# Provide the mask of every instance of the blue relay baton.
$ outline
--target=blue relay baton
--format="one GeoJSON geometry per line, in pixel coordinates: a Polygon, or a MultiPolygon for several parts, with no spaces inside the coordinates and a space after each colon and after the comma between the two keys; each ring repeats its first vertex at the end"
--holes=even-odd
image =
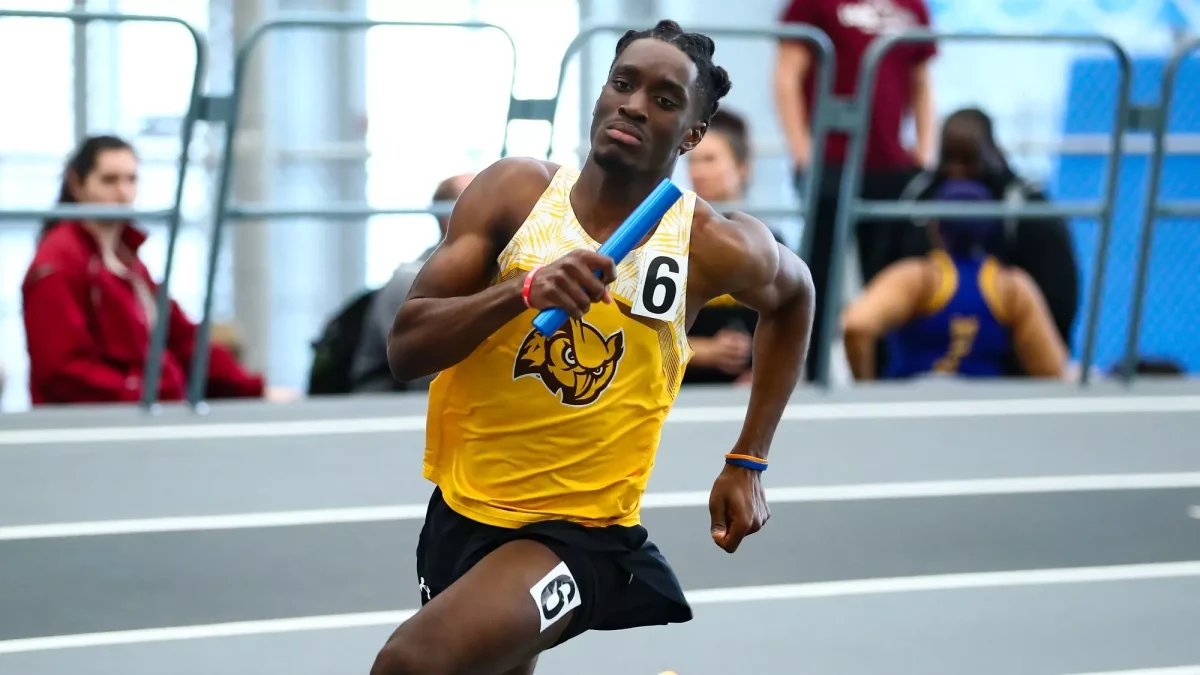
{"type": "MultiPolygon", "coordinates": [[[[609,239],[599,248],[598,253],[609,257],[618,265],[632,250],[653,228],[682,195],[681,191],[669,178],[665,178],[615,231],[609,239]]],[[[541,311],[532,322],[535,329],[544,336],[548,337],[558,330],[568,318],[567,312],[559,308],[548,308],[541,311]]],[[[597,271],[598,278],[603,275],[597,271]]]]}

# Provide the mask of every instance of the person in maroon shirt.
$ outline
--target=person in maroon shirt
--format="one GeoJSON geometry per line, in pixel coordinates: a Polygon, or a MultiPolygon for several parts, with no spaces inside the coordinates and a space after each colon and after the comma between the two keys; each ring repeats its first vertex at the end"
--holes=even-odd
{"type": "MultiPolygon", "coordinates": [[[[860,197],[873,200],[897,200],[913,177],[931,160],[935,135],[935,115],[928,64],[937,51],[934,43],[912,44],[894,46],[880,64],[874,95],[866,147],[865,168],[860,197]],[[906,149],[901,138],[902,124],[911,113],[916,125],[916,147],[906,149]]],[[[845,97],[855,94],[861,64],[867,48],[878,35],[930,27],[930,15],[924,0],[790,0],[780,21],[810,25],[828,34],[835,51],[834,95],[845,97]]],[[[803,175],[812,165],[810,118],[815,92],[816,55],[801,41],[783,40],[779,46],[775,77],[775,93],[780,122],[788,142],[797,190],[801,190],[803,175]]],[[[821,364],[815,347],[822,328],[825,296],[842,169],[848,147],[848,137],[836,132],[827,139],[821,182],[817,189],[818,208],[809,261],[818,294],[807,380],[814,380],[821,364]]],[[[891,261],[896,222],[867,221],[856,225],[859,265],[865,285],[891,261]]]]}
{"type": "MultiPolygon", "coordinates": [[[[136,402],[141,398],[150,334],[156,320],[156,284],[136,253],[147,236],[128,222],[47,221],[42,229],[35,255],[22,285],[23,308],[30,367],[30,392],[33,405],[92,403],[136,402]]],[[[131,205],[136,195],[138,161],[130,144],[114,136],[97,136],[85,140],[66,167],[59,203],[88,203],[121,206],[131,205]]],[[[163,366],[159,400],[178,401],[185,397],[187,373],[197,329],[173,300],[170,304],[169,338],[163,366]]],[[[266,390],[262,376],[246,372],[226,349],[213,345],[207,391],[211,398],[263,397],[279,400],[292,398],[286,390],[266,390]]]]}

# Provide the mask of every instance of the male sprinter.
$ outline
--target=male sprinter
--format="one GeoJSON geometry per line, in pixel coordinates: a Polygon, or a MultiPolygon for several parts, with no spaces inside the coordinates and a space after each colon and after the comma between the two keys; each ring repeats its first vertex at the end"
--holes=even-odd
{"type": "Polygon", "coordinates": [[[691,353],[686,330],[704,303],[727,293],[759,313],[752,392],[743,431],[711,489],[711,537],[730,554],[770,516],[760,478],[777,423],[799,377],[811,330],[812,284],[805,264],[777,243],[765,225],[741,213],[723,217],[689,192],[680,199],[625,261],[615,264],[595,251],[700,139],[730,84],[726,71],[712,64],[713,40],[663,20],[651,30],[624,34],[594,110],[591,152],[580,172],[534,159],[503,159],[478,175],[456,203],[446,238],[421,271],[390,332],[388,354],[392,374],[402,381],[441,372],[431,385],[424,475],[436,484],[417,549],[417,567],[424,607],[396,630],[375,660],[374,675],[528,675],[539,653],[591,629],[612,630],[689,621],[692,612],[670,567],[639,524],[640,500],[651,472],[661,430],[691,353]],[[539,309],[562,307],[572,318],[547,339],[530,325],[539,309]]]}

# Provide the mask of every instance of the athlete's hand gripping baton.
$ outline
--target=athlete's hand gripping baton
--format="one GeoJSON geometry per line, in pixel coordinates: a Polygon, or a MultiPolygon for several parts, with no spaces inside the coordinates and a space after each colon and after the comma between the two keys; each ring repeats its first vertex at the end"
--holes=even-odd
{"type": "MultiPolygon", "coordinates": [[[[665,178],[616,230],[597,252],[610,258],[618,265],[659,221],[682,195],[681,191],[669,178],[665,178]]],[[[559,308],[548,308],[541,311],[532,322],[535,329],[544,336],[548,337],[558,330],[568,318],[567,312],[559,308]]],[[[603,276],[597,271],[596,276],[603,276]]]]}

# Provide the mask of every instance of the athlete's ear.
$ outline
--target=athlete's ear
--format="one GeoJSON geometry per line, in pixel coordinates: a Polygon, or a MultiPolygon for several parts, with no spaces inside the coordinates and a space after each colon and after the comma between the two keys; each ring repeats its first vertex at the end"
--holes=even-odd
{"type": "Polygon", "coordinates": [[[685,133],[680,149],[682,154],[686,153],[694,149],[700,142],[704,136],[707,128],[707,123],[703,122],[699,122],[685,133]]]}

